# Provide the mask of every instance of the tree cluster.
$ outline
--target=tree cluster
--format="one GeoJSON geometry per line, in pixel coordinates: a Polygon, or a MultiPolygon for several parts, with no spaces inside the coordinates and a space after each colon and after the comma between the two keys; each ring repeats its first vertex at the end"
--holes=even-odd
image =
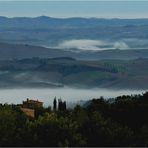
{"type": "Polygon", "coordinates": [[[128,146],[148,146],[148,117],[147,119],[148,111],[148,93],[144,93],[143,95],[125,96],[120,96],[116,98],[107,100],[102,97],[97,99],[93,99],[88,102],[84,107],[77,105],[74,109],[54,110],[52,112],[51,108],[44,108],[36,109],[36,117],[34,118],[27,117],[16,105],[9,105],[5,104],[0,106],[0,146],[57,146],[55,147],[61,146],[65,147],[70,146],[128,146]]]}

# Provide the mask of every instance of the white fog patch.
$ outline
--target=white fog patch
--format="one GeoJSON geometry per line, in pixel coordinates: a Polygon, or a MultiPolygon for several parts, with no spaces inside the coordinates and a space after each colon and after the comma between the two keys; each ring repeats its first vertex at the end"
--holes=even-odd
{"type": "Polygon", "coordinates": [[[115,49],[128,49],[129,48],[127,44],[125,42],[119,41],[121,42],[115,42],[113,46],[115,49]]]}
{"type": "Polygon", "coordinates": [[[142,90],[136,91],[132,90],[117,90],[99,89],[100,88],[92,89],[78,89],[66,87],[65,88],[49,89],[48,88],[42,89],[28,89],[30,88],[26,89],[0,89],[0,103],[10,103],[8,104],[14,103],[12,104],[22,103],[23,100],[26,100],[26,98],[34,99],[37,100],[37,99],[44,102],[44,106],[52,105],[53,103],[53,99],[56,95],[57,99],[60,98],[61,98],[69,103],[70,102],[77,102],[81,100],[85,100],[83,101],[89,100],[93,98],[99,98],[100,96],[104,96],[105,98],[109,98],[116,97],[120,95],[140,94],[146,91],[142,90]]]}
{"type": "Polygon", "coordinates": [[[83,50],[101,50],[100,46],[103,46],[107,44],[103,41],[97,40],[91,40],[83,39],[81,40],[71,40],[65,41],[59,44],[58,47],[64,49],[75,48],[83,50]]]}
{"type": "Polygon", "coordinates": [[[57,47],[57,48],[64,49],[74,49],[85,50],[83,51],[87,50],[98,51],[102,50],[117,49],[127,49],[129,48],[127,44],[125,42],[121,41],[112,42],[108,41],[98,40],[80,39],[78,40],[74,39],[72,40],[67,40],[60,43],[57,47]]]}

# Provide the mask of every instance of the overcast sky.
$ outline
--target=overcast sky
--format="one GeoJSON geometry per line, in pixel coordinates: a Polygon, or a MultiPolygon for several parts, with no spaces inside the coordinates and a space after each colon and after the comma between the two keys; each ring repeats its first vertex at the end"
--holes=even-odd
{"type": "Polygon", "coordinates": [[[67,17],[89,17],[108,18],[148,18],[148,1],[97,1],[34,1],[18,1],[7,1],[9,0],[2,1],[0,0],[0,16],[16,17],[17,16],[28,16],[32,17],[44,15],[52,17],[64,18],[67,17]]]}

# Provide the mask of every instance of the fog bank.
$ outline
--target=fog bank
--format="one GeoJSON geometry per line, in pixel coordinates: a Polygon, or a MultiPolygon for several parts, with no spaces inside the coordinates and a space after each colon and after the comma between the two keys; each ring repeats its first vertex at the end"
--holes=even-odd
{"type": "Polygon", "coordinates": [[[0,89],[0,103],[14,103],[12,104],[22,103],[23,100],[26,100],[26,98],[34,99],[38,100],[37,99],[44,102],[44,106],[52,105],[53,99],[56,95],[57,99],[60,98],[70,103],[71,102],[75,102],[75,103],[81,100],[89,100],[93,98],[99,98],[100,96],[104,96],[105,98],[109,98],[116,97],[120,95],[127,95],[136,94],[140,94],[144,92],[144,90],[135,91],[131,90],[115,90],[99,89],[82,89],[64,88],[60,88],[56,89],[0,89]]]}
{"type": "Polygon", "coordinates": [[[115,49],[128,49],[129,47],[125,42],[121,41],[116,41],[112,42],[114,41],[111,42],[102,40],[98,40],[84,39],[74,39],[70,40],[66,40],[60,43],[59,44],[57,48],[64,49],[70,49],[77,48],[75,49],[85,50],[83,51],[87,50],[98,51],[102,50],[115,49]]]}

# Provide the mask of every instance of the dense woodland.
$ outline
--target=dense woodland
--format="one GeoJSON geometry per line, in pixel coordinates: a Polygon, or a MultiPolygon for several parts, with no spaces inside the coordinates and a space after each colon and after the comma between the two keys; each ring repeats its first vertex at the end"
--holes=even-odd
{"type": "Polygon", "coordinates": [[[34,118],[27,117],[16,105],[0,104],[0,146],[148,146],[148,92],[142,95],[122,96],[115,98],[107,100],[102,97],[97,99],[93,99],[89,101],[83,106],[76,105],[74,109],[51,109],[51,107],[45,108],[40,108],[36,109],[36,114],[34,118]]]}

